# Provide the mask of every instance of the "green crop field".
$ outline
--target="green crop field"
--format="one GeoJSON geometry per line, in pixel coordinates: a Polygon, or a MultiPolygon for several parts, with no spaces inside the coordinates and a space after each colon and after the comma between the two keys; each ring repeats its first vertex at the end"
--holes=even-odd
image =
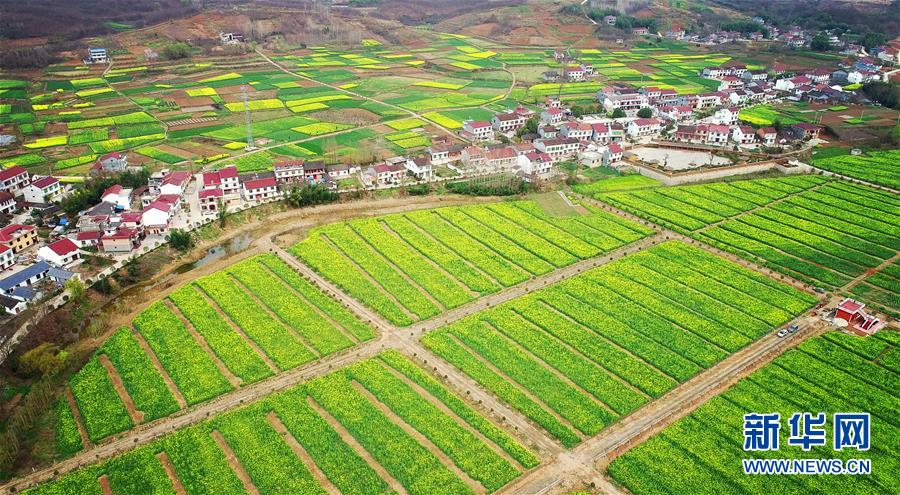
{"type": "Polygon", "coordinates": [[[593,257],[644,237],[651,231],[634,223],[592,209],[589,214],[560,218],[547,216],[535,202],[520,201],[479,206],[444,208],[327,225],[313,230],[309,236],[291,249],[294,254],[342,288],[396,325],[407,325],[415,321],[432,317],[447,309],[458,307],[482,295],[488,294],[586,258],[593,257]]]}
{"type": "Polygon", "coordinates": [[[698,249],[672,241],[626,257],[496,307],[478,313],[424,336],[421,342],[569,447],[596,433],[623,416],[702,371],[808,308],[816,298],[698,249]]]}
{"type": "MultiPolygon", "coordinates": [[[[87,466],[24,493],[35,495],[65,493],[102,494],[99,478],[105,477],[113,494],[174,493],[174,480],[190,494],[246,494],[235,468],[245,471],[259,493],[349,494],[368,495],[395,493],[399,487],[411,495],[491,493],[503,487],[540,462],[537,456],[414,362],[396,351],[388,351],[270,396],[252,404],[158,438],[151,443],[98,464],[87,466]],[[377,462],[387,476],[381,475],[367,459],[377,462]],[[320,481],[310,470],[314,468],[323,475],[320,481]]],[[[67,417],[66,407],[58,414],[67,417]]]]}
{"type": "MultiPolygon", "coordinates": [[[[134,319],[134,329],[121,329],[102,345],[87,366],[71,379],[72,393],[92,442],[135,426],[120,395],[127,394],[144,423],[180,410],[176,395],[188,406],[208,400],[231,390],[235,385],[242,386],[348,348],[374,337],[374,331],[333,299],[322,293],[274,255],[262,255],[239,263],[189,284],[172,293],[167,301],[156,302],[134,319]],[[109,361],[125,391],[116,391],[112,376],[102,365],[101,356],[109,361]],[[174,390],[166,385],[164,376],[171,380],[174,390]],[[154,365],[154,358],[162,365],[161,369],[154,365]]],[[[58,431],[68,431],[69,415],[59,414],[58,431]]]]}
{"type": "Polygon", "coordinates": [[[819,168],[843,175],[890,187],[895,189],[900,188],[900,150],[889,150],[887,151],[872,151],[860,156],[851,156],[849,153],[835,156],[831,153],[826,156],[820,158],[814,155],[812,165],[819,168]]]}
{"type": "Polygon", "coordinates": [[[609,475],[635,495],[663,493],[672,494],[770,493],[799,494],[893,493],[900,482],[900,446],[897,441],[900,436],[896,422],[900,400],[900,353],[898,332],[887,330],[867,338],[832,332],[811,339],[779,356],[771,363],[642,444],[614,460],[609,467],[609,475]],[[860,458],[871,459],[872,475],[852,476],[816,476],[802,475],[748,476],[743,473],[742,459],[769,459],[773,458],[841,459],[860,458]],[[862,453],[853,448],[835,451],[831,444],[833,412],[867,411],[871,414],[871,449],[862,453]],[[782,424],[778,451],[744,451],[743,414],[780,412],[782,424]],[[790,431],[786,423],[794,412],[826,412],[829,444],[806,450],[786,444],[790,431]]]}
{"type": "MultiPolygon", "coordinates": [[[[644,189],[635,191],[597,194],[598,199],[658,224],[690,235],[711,245],[746,258],[810,284],[827,288],[841,288],[897,255],[900,245],[900,200],[889,193],[865,186],[813,176],[798,176],[785,178],[678,187],[644,189]]],[[[898,311],[896,298],[879,297],[881,304],[898,311]]]]}

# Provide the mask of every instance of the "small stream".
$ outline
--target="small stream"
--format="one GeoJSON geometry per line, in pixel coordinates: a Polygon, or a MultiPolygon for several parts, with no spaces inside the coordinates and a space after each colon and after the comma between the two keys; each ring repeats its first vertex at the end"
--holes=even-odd
{"type": "Polygon", "coordinates": [[[233,238],[226,242],[209,248],[203,257],[193,262],[180,265],[173,272],[177,274],[182,274],[205,265],[220,258],[237,253],[249,247],[253,240],[250,234],[243,234],[233,238]]]}

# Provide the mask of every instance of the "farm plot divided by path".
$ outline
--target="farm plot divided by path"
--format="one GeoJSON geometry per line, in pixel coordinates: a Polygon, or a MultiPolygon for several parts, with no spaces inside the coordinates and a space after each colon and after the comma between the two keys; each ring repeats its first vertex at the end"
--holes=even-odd
{"type": "MultiPolygon", "coordinates": [[[[90,442],[96,442],[137,425],[169,415],[182,408],[208,400],[241,386],[348,348],[374,337],[374,331],[339,303],[321,292],[274,255],[261,255],[241,262],[178,289],[165,301],[156,302],[134,319],[134,330],[124,327],[106,341],[83,369],[72,378],[69,386],[90,442]]],[[[57,429],[61,451],[71,453],[77,446],[74,416],[61,405],[57,429]]]]}
{"type": "Polygon", "coordinates": [[[886,151],[872,151],[860,156],[852,156],[848,154],[843,154],[835,156],[813,157],[812,165],[825,170],[896,189],[900,188],[900,150],[888,150],[886,151]]]}
{"type": "Polygon", "coordinates": [[[321,494],[334,493],[366,495],[401,493],[416,495],[493,493],[539,463],[538,457],[408,358],[393,350],[373,357],[191,427],[177,431],[113,459],[69,473],[62,478],[22,493],[33,495],[65,493],[102,494],[101,478],[114,495],[131,495],[141,493],[176,493],[174,486],[182,487],[185,494],[321,494]]]}
{"type": "Polygon", "coordinates": [[[719,361],[813,305],[816,298],[681,242],[670,241],[586,272],[568,280],[473,315],[422,337],[422,344],[538,425],[569,448],[719,361]]]}
{"type": "Polygon", "coordinates": [[[669,494],[765,493],[796,494],[895,493],[900,479],[900,424],[897,419],[900,412],[900,332],[885,330],[865,339],[833,331],[811,339],[775,359],[772,363],[740,381],[737,385],[612,462],[608,470],[612,478],[636,495],[664,493],[669,494]],[[807,475],[749,476],[744,474],[741,459],[761,459],[784,458],[863,458],[872,460],[872,474],[855,476],[811,476],[807,475]],[[854,449],[832,450],[832,413],[862,411],[871,413],[871,448],[864,453],[854,449]],[[743,414],[760,413],[780,412],[782,424],[778,451],[743,451],[743,414]],[[796,412],[826,413],[827,446],[813,448],[807,452],[786,443],[790,432],[785,422],[796,412]]]}
{"type": "Polygon", "coordinates": [[[352,296],[369,306],[395,325],[402,326],[433,317],[448,309],[458,307],[480,297],[585,259],[600,255],[649,235],[651,230],[630,221],[593,209],[586,215],[550,217],[534,201],[516,201],[484,205],[443,208],[332,224],[313,230],[308,238],[293,247],[291,252],[352,296]]]}
{"type": "MultiPolygon", "coordinates": [[[[733,253],[816,286],[832,289],[839,289],[880,267],[896,256],[900,247],[900,200],[889,193],[869,187],[812,176],[781,178],[704,185],[647,189],[638,191],[597,195],[598,199],[659,224],[687,234],[716,247],[733,253]]],[[[889,290],[894,278],[885,274],[886,280],[876,276],[873,290],[880,304],[898,311],[895,299],[880,293],[884,288],[889,290]]]]}

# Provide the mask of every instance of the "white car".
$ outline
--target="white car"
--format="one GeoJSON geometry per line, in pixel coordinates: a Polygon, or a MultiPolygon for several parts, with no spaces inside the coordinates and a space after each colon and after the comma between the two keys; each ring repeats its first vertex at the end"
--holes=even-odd
{"type": "Polygon", "coordinates": [[[782,338],[788,335],[789,333],[787,329],[781,329],[777,334],[778,337],[782,338]]]}

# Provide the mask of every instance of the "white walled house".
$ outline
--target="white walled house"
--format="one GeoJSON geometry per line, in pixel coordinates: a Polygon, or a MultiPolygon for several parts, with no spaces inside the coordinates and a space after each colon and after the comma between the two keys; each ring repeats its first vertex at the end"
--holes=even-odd
{"type": "Polygon", "coordinates": [[[434,177],[434,171],[432,166],[426,157],[419,157],[417,158],[409,158],[403,163],[407,171],[408,171],[419,180],[426,181],[431,181],[434,177]]]}
{"type": "Polygon", "coordinates": [[[540,115],[540,123],[544,125],[556,125],[562,122],[564,117],[564,113],[562,109],[557,107],[548,107],[543,110],[540,115]]]}
{"type": "Polygon", "coordinates": [[[754,143],[756,139],[756,133],[753,127],[749,126],[734,126],[732,129],[732,133],[731,137],[734,142],[741,145],[745,145],[754,143]]]}
{"type": "Polygon", "coordinates": [[[44,261],[60,267],[64,267],[70,264],[80,258],[79,249],[77,245],[70,239],[64,237],[38,249],[37,256],[37,261],[44,261]]]}
{"type": "Polygon", "coordinates": [[[771,147],[776,144],[777,134],[777,130],[772,127],[764,127],[757,130],[757,135],[760,141],[764,146],[771,147]]]}
{"type": "Polygon", "coordinates": [[[659,120],[655,118],[639,118],[630,122],[627,129],[628,135],[633,138],[638,138],[655,135],[660,132],[661,128],[659,120]]]}
{"type": "Polygon", "coordinates": [[[589,140],[593,133],[592,125],[574,122],[565,122],[560,128],[559,133],[561,137],[583,140],[589,140]]]}
{"type": "Polygon", "coordinates": [[[552,174],[552,165],[553,161],[549,154],[540,152],[530,152],[524,154],[518,155],[516,164],[519,169],[526,178],[534,176],[544,179],[549,178],[552,174]]]}
{"type": "Polygon", "coordinates": [[[503,133],[513,132],[524,126],[526,122],[525,117],[519,114],[512,112],[514,113],[500,113],[496,114],[492,117],[491,124],[495,131],[503,133]]]}
{"type": "Polygon", "coordinates": [[[16,210],[16,203],[15,198],[10,192],[4,191],[0,191],[0,213],[9,214],[16,210]]]}
{"type": "Polygon", "coordinates": [[[11,267],[15,262],[15,255],[13,250],[4,245],[0,245],[0,271],[6,270],[6,269],[11,267]]]}
{"type": "Polygon", "coordinates": [[[276,180],[273,176],[244,181],[242,185],[242,194],[245,200],[250,201],[259,201],[274,198],[282,195],[278,189],[276,180]]]}
{"type": "Polygon", "coordinates": [[[579,148],[579,141],[571,138],[554,138],[537,140],[534,143],[536,149],[541,152],[546,153],[555,161],[559,161],[577,152],[579,148]]]}
{"type": "Polygon", "coordinates": [[[62,188],[59,180],[51,176],[36,179],[22,189],[24,198],[27,203],[40,204],[47,204],[56,200],[62,195],[62,188]]]}
{"type": "Polygon", "coordinates": [[[489,141],[495,139],[492,123],[485,121],[467,121],[463,123],[463,127],[461,133],[463,137],[473,141],[489,141]]]}
{"type": "Polygon", "coordinates": [[[0,190],[9,192],[15,195],[24,187],[31,182],[31,177],[29,172],[21,166],[14,166],[0,171],[0,190]]]}

